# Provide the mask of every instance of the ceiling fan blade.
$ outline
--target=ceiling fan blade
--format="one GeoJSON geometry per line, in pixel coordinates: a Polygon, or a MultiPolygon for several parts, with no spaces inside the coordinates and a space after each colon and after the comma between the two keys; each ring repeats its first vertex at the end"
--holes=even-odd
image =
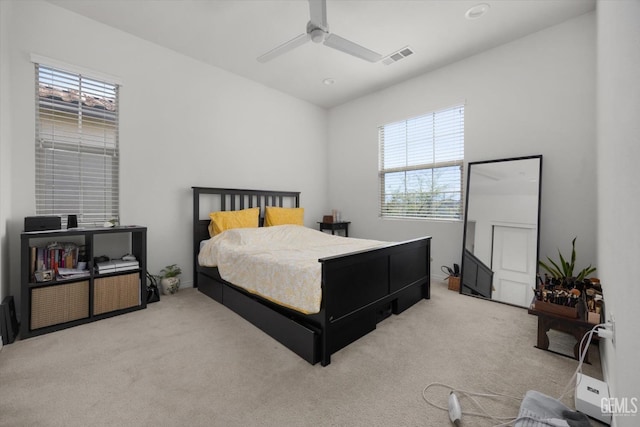
{"type": "Polygon", "coordinates": [[[257,58],[258,62],[264,63],[273,59],[293,49],[306,43],[310,38],[310,34],[304,33],[282,44],[262,55],[257,58]]]}
{"type": "Polygon", "coordinates": [[[325,45],[370,62],[378,62],[382,57],[381,55],[364,47],[357,44],[332,33],[327,36],[324,41],[325,45]]]}
{"type": "Polygon", "coordinates": [[[310,8],[310,22],[323,29],[326,29],[328,24],[327,23],[326,0],[308,0],[310,8]]]}

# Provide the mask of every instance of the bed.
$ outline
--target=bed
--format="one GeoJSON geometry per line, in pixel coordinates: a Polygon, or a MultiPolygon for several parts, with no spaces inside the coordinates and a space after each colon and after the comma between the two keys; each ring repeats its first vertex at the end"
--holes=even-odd
{"type": "Polygon", "coordinates": [[[250,292],[223,279],[218,268],[202,266],[197,262],[202,242],[209,239],[210,218],[202,219],[211,211],[233,211],[258,207],[262,215],[267,206],[299,208],[300,204],[300,192],[230,189],[202,187],[193,187],[193,225],[194,285],[199,291],[232,310],[256,326],[310,363],[325,366],[330,364],[332,354],[375,329],[377,324],[391,314],[399,314],[421,300],[430,298],[430,237],[424,237],[319,259],[321,287],[320,309],[317,313],[306,314],[250,292]]]}

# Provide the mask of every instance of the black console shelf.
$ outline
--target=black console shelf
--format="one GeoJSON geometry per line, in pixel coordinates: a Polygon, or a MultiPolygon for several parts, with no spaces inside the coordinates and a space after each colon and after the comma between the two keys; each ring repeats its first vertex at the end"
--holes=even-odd
{"type": "Polygon", "coordinates": [[[117,226],[109,228],[84,228],[27,232],[21,233],[21,318],[20,335],[23,339],[146,308],[146,238],[147,228],[140,226],[117,226]],[[84,248],[87,259],[87,276],[38,282],[34,279],[32,263],[34,262],[32,248],[43,245],[47,241],[73,242],[84,248]],[[96,251],[96,237],[112,234],[124,234],[128,244],[126,251],[135,256],[140,266],[135,269],[97,274],[93,264],[93,256],[100,255],[96,251]]]}

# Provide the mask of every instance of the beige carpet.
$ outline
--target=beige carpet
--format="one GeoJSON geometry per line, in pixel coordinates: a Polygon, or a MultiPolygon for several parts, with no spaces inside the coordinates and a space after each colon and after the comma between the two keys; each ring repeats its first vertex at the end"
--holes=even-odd
{"type": "MultiPolygon", "coordinates": [[[[575,360],[534,348],[536,337],[536,318],[522,309],[468,297],[448,290],[445,283],[437,282],[432,285],[432,299],[422,301],[404,313],[387,319],[373,332],[332,356],[331,366],[310,365],[240,317],[194,289],[184,289],[140,311],[6,345],[0,353],[0,426],[448,426],[448,414],[430,406],[421,398],[424,386],[438,381],[463,390],[500,392],[520,396],[532,389],[557,398],[578,365],[575,360]]],[[[520,402],[484,399],[483,403],[497,415],[516,416],[520,402]]],[[[584,373],[601,379],[598,349],[593,345],[589,351],[593,365],[585,365],[584,373]]],[[[448,390],[434,387],[427,392],[430,398],[445,406],[448,390]]],[[[463,417],[465,426],[489,426],[496,423],[482,418],[463,417]]],[[[462,399],[463,410],[476,411],[469,401],[462,399]]],[[[562,401],[572,407],[573,392],[562,401]]]]}

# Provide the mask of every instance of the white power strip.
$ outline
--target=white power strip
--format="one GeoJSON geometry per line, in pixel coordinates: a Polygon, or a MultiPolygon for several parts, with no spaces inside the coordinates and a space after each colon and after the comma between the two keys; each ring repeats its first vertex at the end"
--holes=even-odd
{"type": "Polygon", "coordinates": [[[603,408],[602,403],[604,399],[609,399],[609,392],[607,384],[601,381],[585,375],[578,373],[576,380],[577,385],[575,392],[575,406],[576,410],[602,422],[607,424],[611,424],[611,413],[603,413],[603,408]]]}

